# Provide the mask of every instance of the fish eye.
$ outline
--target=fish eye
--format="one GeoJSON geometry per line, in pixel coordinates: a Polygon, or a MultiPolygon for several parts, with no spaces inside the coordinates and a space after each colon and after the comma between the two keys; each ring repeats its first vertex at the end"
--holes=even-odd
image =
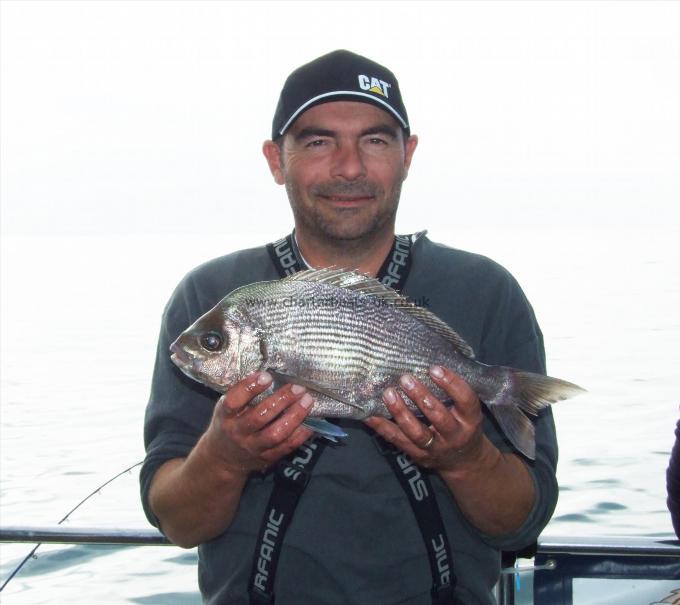
{"type": "Polygon", "coordinates": [[[201,335],[200,339],[200,343],[203,348],[208,351],[213,352],[217,351],[221,348],[223,340],[221,336],[214,332],[211,332],[201,335]]]}

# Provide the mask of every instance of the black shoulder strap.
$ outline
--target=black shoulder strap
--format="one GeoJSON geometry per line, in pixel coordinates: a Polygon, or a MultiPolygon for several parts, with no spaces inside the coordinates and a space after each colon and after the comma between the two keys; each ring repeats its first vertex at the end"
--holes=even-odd
{"type": "MultiPolygon", "coordinates": [[[[274,582],[278,560],[283,544],[285,534],[299,500],[323,448],[323,441],[312,439],[280,463],[275,472],[274,485],[261,526],[256,547],[249,589],[251,605],[272,605],[274,601],[274,582]]],[[[433,489],[426,473],[406,456],[376,435],[375,439],[381,453],[383,453],[408,497],[426,546],[433,579],[432,596],[433,605],[460,605],[454,594],[455,580],[451,551],[433,489]]],[[[413,242],[420,234],[414,235],[397,235],[391,249],[378,274],[378,278],[382,283],[399,291],[403,290],[411,267],[411,250],[413,242]]],[[[281,278],[306,268],[295,241],[295,235],[291,234],[267,246],[268,252],[281,278]]]]}
{"type": "Polygon", "coordinates": [[[385,285],[401,292],[405,286],[406,280],[410,271],[412,259],[411,250],[413,242],[416,236],[408,235],[396,235],[391,249],[379,271],[377,278],[385,285]]]}
{"type": "MultiPolygon", "coordinates": [[[[413,243],[422,233],[411,235],[396,235],[391,249],[379,271],[377,278],[385,285],[402,292],[411,268],[411,261],[412,257],[411,250],[413,243]]],[[[294,232],[276,241],[267,245],[267,251],[280,277],[282,278],[307,268],[297,245],[294,232]]]]}
{"type": "Polygon", "coordinates": [[[309,480],[312,469],[318,460],[324,447],[323,441],[313,437],[285,459],[280,462],[276,469],[274,477],[274,485],[261,526],[256,547],[249,588],[251,605],[269,605],[274,603],[274,583],[278,559],[283,545],[284,537],[298,502],[309,480]]]}
{"type": "Polygon", "coordinates": [[[433,581],[431,592],[433,605],[462,605],[455,595],[456,577],[454,573],[451,551],[434,490],[427,471],[416,465],[410,457],[396,448],[376,434],[374,439],[379,451],[384,455],[394,472],[408,498],[423,538],[428,555],[433,581]]]}
{"type": "Polygon", "coordinates": [[[274,242],[267,245],[267,250],[274,265],[280,277],[282,278],[297,272],[306,268],[297,247],[293,233],[292,233],[274,242]]]}

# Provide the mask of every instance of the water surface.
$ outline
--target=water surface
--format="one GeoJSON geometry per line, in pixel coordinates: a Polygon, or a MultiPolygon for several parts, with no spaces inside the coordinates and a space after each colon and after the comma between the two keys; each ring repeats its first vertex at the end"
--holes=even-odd
{"type": "MultiPolygon", "coordinates": [[[[135,238],[9,239],[2,243],[1,383],[0,516],[3,525],[54,525],[78,501],[109,478],[143,458],[142,427],[161,311],[176,282],[189,268],[215,255],[256,242],[231,238],[229,248],[222,242],[186,241],[177,247],[162,239],[135,238]]],[[[635,248],[628,233],[602,241],[591,233],[526,234],[518,246],[516,237],[488,242],[479,234],[467,234],[467,240],[433,232],[433,239],[489,254],[514,272],[533,304],[545,334],[549,372],[585,386],[589,393],[554,407],[560,445],[560,502],[546,533],[552,536],[632,536],[671,537],[672,530],[665,502],[665,473],[680,401],[677,356],[680,332],[677,254],[671,234],[636,234],[635,248]]],[[[3,592],[3,602],[21,604],[91,602],[165,604],[197,602],[195,552],[169,547],[45,546],[3,592]]],[[[136,471],[117,480],[88,501],[67,521],[75,526],[147,527],[139,506],[136,471]]],[[[27,545],[0,545],[2,579],[31,548],[27,545]]]]}

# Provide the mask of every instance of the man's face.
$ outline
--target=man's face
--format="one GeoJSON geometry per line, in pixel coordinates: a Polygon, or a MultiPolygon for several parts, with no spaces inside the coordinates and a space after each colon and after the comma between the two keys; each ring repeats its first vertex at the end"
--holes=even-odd
{"type": "Polygon", "coordinates": [[[402,184],[406,176],[418,139],[413,136],[404,141],[402,128],[388,113],[370,104],[358,102],[338,101],[315,106],[302,114],[285,135],[280,149],[274,144],[266,143],[264,151],[277,184],[285,184],[298,231],[314,238],[346,243],[364,241],[392,232],[402,184]]]}

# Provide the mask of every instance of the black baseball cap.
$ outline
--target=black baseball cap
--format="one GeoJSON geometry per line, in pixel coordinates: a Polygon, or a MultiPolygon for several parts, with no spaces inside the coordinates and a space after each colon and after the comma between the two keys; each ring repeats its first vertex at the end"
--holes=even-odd
{"type": "Polygon", "coordinates": [[[346,100],[370,103],[388,112],[401,124],[406,136],[410,134],[407,114],[404,106],[396,77],[389,69],[367,58],[346,50],[337,50],[320,57],[298,68],[288,76],[281,92],[272,123],[272,140],[282,136],[302,113],[313,106],[328,102],[346,100]]]}

